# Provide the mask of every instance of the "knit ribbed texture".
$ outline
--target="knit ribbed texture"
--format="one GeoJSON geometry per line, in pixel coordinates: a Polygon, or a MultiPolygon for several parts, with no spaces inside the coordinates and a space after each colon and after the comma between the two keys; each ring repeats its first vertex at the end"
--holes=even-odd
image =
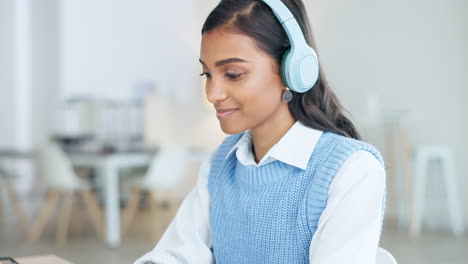
{"type": "Polygon", "coordinates": [[[353,153],[360,150],[370,151],[383,165],[382,158],[376,149],[367,143],[337,135],[332,133],[325,132],[319,139],[309,161],[307,169],[303,170],[279,161],[272,162],[259,167],[253,166],[245,166],[240,163],[233,152],[225,159],[228,152],[240,138],[242,134],[234,135],[227,138],[219,148],[214,157],[209,177],[208,186],[211,200],[210,221],[214,256],[217,264],[238,263],[308,263],[310,242],[317,228],[319,218],[326,206],[329,187],[335,175],[345,160],[353,153]]]}

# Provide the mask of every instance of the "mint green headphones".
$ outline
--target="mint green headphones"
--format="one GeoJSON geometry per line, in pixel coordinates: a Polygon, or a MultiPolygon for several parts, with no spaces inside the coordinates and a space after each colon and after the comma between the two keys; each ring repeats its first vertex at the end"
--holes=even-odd
{"type": "Polygon", "coordinates": [[[307,43],[300,27],[293,15],[283,2],[280,0],[261,0],[270,7],[277,18],[281,23],[287,34],[291,44],[291,48],[284,53],[281,63],[281,73],[282,79],[288,88],[295,92],[304,93],[311,89],[317,81],[319,74],[319,65],[316,53],[307,43]]]}

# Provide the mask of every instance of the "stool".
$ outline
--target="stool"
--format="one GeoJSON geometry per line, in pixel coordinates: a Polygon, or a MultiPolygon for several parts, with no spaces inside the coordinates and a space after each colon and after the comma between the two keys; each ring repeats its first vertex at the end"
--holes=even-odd
{"type": "Polygon", "coordinates": [[[414,238],[420,235],[421,229],[421,224],[424,212],[426,185],[429,165],[431,161],[436,161],[440,162],[441,169],[443,180],[445,183],[446,194],[448,207],[451,220],[451,225],[452,231],[456,238],[462,238],[464,231],[461,209],[457,187],[455,168],[453,157],[448,147],[443,145],[439,146],[430,145],[417,148],[416,147],[414,163],[413,204],[412,218],[410,224],[410,235],[414,238]]]}

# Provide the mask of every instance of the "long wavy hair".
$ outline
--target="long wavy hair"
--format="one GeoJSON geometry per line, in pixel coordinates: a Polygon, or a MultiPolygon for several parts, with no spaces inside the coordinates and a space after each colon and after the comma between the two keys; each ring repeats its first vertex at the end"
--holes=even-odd
{"type": "MultiPolygon", "coordinates": [[[[279,67],[284,53],[289,49],[291,45],[286,32],[270,8],[260,0],[222,0],[208,16],[202,28],[202,34],[213,30],[222,26],[227,27],[235,32],[249,37],[254,40],[255,45],[262,51],[275,59],[279,67]]],[[[328,84],[322,70],[320,70],[318,79],[313,88],[304,93],[294,93],[293,100],[288,103],[289,109],[293,117],[304,125],[308,127],[323,131],[331,132],[355,139],[362,139],[353,123],[344,115],[342,106],[337,97],[328,84]]],[[[302,30],[307,43],[317,51],[313,40],[306,10],[302,0],[282,0],[294,16],[302,30]]]]}

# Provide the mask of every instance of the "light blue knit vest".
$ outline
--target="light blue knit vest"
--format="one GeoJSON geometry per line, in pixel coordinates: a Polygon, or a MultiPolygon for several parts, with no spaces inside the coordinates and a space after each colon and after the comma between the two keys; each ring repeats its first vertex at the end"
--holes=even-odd
{"type": "Polygon", "coordinates": [[[227,137],[218,149],[214,157],[208,181],[208,187],[210,195],[210,225],[212,237],[214,258],[217,264],[242,263],[268,264],[277,263],[308,263],[310,242],[317,228],[319,218],[326,206],[329,186],[335,175],[345,160],[353,153],[360,150],[370,151],[383,165],[383,159],[375,148],[364,142],[325,132],[320,138],[310,158],[307,169],[303,170],[279,161],[275,161],[259,167],[242,165],[237,159],[234,151],[225,159],[228,152],[241,137],[243,133],[227,137]]]}

